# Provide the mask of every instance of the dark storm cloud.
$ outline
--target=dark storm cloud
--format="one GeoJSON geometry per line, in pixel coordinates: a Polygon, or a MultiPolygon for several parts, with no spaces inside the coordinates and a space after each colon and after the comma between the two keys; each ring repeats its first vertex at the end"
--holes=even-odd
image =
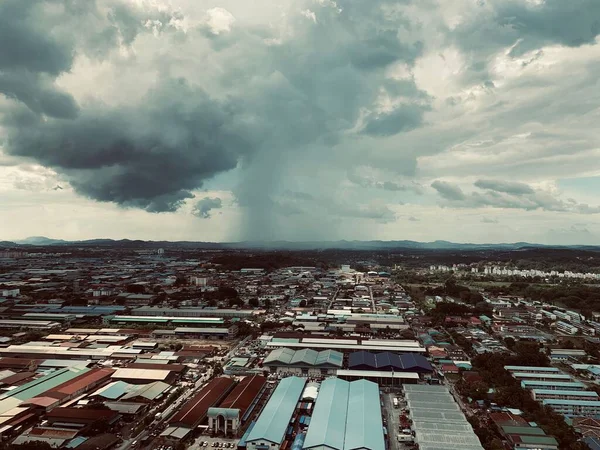
{"type": "Polygon", "coordinates": [[[436,180],[431,185],[439,194],[439,195],[448,200],[455,201],[465,200],[465,194],[460,188],[460,187],[447,182],[436,180]]]}
{"type": "Polygon", "coordinates": [[[500,180],[485,180],[477,180],[474,184],[477,188],[484,189],[515,195],[530,194],[534,193],[534,190],[528,185],[524,183],[504,181],[500,180]]]}
{"type": "Polygon", "coordinates": [[[160,84],[160,88],[148,93],[139,108],[112,110],[99,105],[87,108],[74,120],[43,120],[31,115],[14,119],[9,130],[7,150],[11,154],[33,158],[46,166],[60,170],[78,192],[94,199],[113,202],[154,212],[176,210],[185,199],[192,197],[191,190],[202,185],[202,181],[217,173],[235,167],[242,151],[251,148],[252,143],[240,139],[245,133],[238,124],[236,105],[219,103],[210,99],[201,89],[192,87],[182,80],[170,80],[160,84]]]}
{"type": "Polygon", "coordinates": [[[193,209],[192,214],[197,217],[206,219],[211,217],[211,210],[218,209],[222,208],[222,200],[217,197],[214,198],[206,197],[196,202],[196,203],[193,209]]]}

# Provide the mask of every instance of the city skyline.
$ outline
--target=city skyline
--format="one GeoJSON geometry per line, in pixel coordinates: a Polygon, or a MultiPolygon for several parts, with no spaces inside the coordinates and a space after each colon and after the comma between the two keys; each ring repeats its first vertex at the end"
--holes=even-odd
{"type": "Polygon", "coordinates": [[[0,50],[0,240],[20,240],[33,235],[73,241],[98,238],[230,242],[249,240],[271,241],[396,240],[471,242],[475,243],[526,242],[557,245],[600,244],[600,170],[595,162],[600,155],[598,74],[600,3],[590,0],[388,1],[295,0],[242,2],[238,0],[112,0],[104,2],[78,2],[5,0],[0,5],[0,40],[11,43],[0,50]]]}

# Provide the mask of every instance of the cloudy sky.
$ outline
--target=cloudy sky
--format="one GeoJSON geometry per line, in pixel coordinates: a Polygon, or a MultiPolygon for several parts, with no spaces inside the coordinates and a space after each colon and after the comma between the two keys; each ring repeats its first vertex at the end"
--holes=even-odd
{"type": "Polygon", "coordinates": [[[17,240],[34,234],[66,239],[121,238],[222,241],[241,240],[403,239],[477,242],[600,243],[600,2],[596,0],[30,0],[1,0],[0,5],[0,177],[0,239],[17,240]]]}

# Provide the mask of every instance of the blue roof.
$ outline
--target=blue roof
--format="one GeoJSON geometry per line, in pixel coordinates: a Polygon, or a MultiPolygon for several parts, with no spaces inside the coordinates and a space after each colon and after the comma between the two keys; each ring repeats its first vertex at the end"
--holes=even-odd
{"type": "Polygon", "coordinates": [[[572,388],[577,387],[586,388],[585,384],[577,381],[567,381],[563,382],[559,381],[549,381],[527,380],[522,380],[520,385],[524,388],[529,388],[532,386],[549,386],[563,388],[572,388]]]}
{"type": "Polygon", "coordinates": [[[324,446],[339,450],[343,450],[346,431],[346,421],[348,412],[349,392],[350,382],[335,378],[331,378],[322,382],[321,385],[312,417],[314,423],[309,428],[304,444],[305,449],[324,446]]]}
{"type": "Polygon", "coordinates": [[[425,357],[421,355],[408,353],[399,355],[391,352],[372,353],[364,350],[351,353],[349,356],[349,369],[359,366],[366,366],[374,370],[384,370],[413,371],[417,370],[424,371],[433,371],[432,367],[425,357]]]}
{"type": "Polygon", "coordinates": [[[287,377],[282,380],[276,388],[246,440],[247,442],[259,440],[265,440],[280,445],[284,439],[285,433],[297,403],[303,391],[307,379],[296,377],[287,377]]]}
{"type": "Polygon", "coordinates": [[[551,406],[554,405],[563,405],[570,406],[568,405],[579,406],[591,406],[600,407],[600,401],[596,400],[577,400],[555,399],[545,399],[541,401],[545,405],[551,406]]]}
{"type": "Polygon", "coordinates": [[[335,450],[349,450],[365,448],[371,450],[385,450],[381,415],[379,389],[378,385],[372,382],[364,380],[349,382],[339,379],[332,378],[324,381],[321,386],[304,444],[304,449],[317,448],[327,448],[335,450]]]}
{"type": "Polygon", "coordinates": [[[529,371],[544,372],[551,372],[558,373],[562,372],[557,368],[553,367],[546,367],[524,366],[512,366],[508,365],[503,367],[505,368],[503,369],[510,371],[525,372],[529,371]]]}
{"type": "Polygon", "coordinates": [[[379,388],[377,384],[366,380],[360,380],[350,383],[348,410],[350,413],[347,417],[344,450],[350,450],[364,448],[372,450],[385,450],[385,444],[382,430],[383,426],[381,413],[379,388]]]}
{"type": "Polygon", "coordinates": [[[541,389],[534,389],[532,390],[536,395],[541,394],[541,395],[548,394],[561,396],[562,395],[566,396],[570,395],[577,396],[583,396],[593,398],[598,398],[598,393],[591,391],[577,391],[563,390],[541,389]]]}

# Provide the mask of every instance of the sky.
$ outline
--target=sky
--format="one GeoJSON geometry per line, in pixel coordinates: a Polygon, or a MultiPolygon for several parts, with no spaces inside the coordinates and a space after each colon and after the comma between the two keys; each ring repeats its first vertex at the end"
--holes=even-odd
{"type": "Polygon", "coordinates": [[[481,243],[526,241],[547,244],[600,244],[600,18],[599,0],[136,0],[2,0],[0,4],[0,82],[0,241],[36,236],[75,240],[95,238],[214,241],[265,240],[441,240],[481,243]]]}

